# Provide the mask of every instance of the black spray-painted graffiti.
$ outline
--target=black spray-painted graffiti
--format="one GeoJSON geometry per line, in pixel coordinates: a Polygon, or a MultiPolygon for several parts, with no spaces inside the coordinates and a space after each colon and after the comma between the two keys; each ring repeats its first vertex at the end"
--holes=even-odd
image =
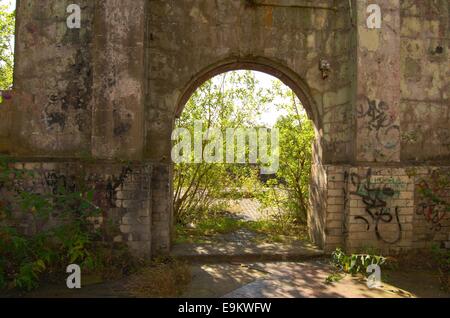
{"type": "Polygon", "coordinates": [[[389,106],[385,102],[367,99],[367,110],[361,104],[357,112],[359,118],[368,118],[368,127],[370,131],[375,131],[377,140],[383,146],[388,149],[393,149],[397,147],[400,142],[400,127],[396,125],[392,114],[389,114],[389,106]]]}
{"type": "Polygon", "coordinates": [[[44,180],[45,184],[49,187],[52,193],[52,194],[56,195],[62,191],[60,190],[63,190],[68,191],[72,193],[77,191],[77,187],[75,178],[74,176],[70,176],[68,177],[64,175],[59,174],[55,172],[47,172],[49,173],[44,173],[44,180]]]}
{"type": "Polygon", "coordinates": [[[372,171],[370,168],[365,177],[360,177],[358,174],[354,173],[350,175],[350,179],[353,186],[356,187],[356,191],[350,192],[351,194],[359,196],[366,206],[365,211],[367,212],[367,216],[357,216],[354,218],[364,221],[367,225],[367,231],[371,230],[371,225],[373,223],[376,237],[380,240],[389,244],[394,244],[401,240],[402,228],[399,217],[399,208],[395,207],[394,211],[389,207],[387,201],[395,196],[396,192],[395,190],[387,185],[380,186],[376,186],[371,183],[372,171]],[[396,238],[391,240],[385,238],[380,230],[380,225],[383,223],[387,224],[393,222],[395,217],[398,227],[396,238]]]}
{"type": "Polygon", "coordinates": [[[112,179],[108,180],[107,184],[106,185],[106,197],[111,207],[115,207],[116,195],[117,191],[124,183],[127,178],[128,178],[129,174],[133,172],[131,168],[129,167],[123,167],[121,173],[119,177],[113,176],[112,179]]]}
{"type": "MultiPolygon", "coordinates": [[[[127,178],[132,171],[131,167],[123,167],[120,176],[113,176],[106,181],[98,178],[92,175],[84,179],[94,191],[94,201],[97,205],[108,208],[115,207],[115,203],[118,189],[123,186],[127,178]]],[[[49,187],[50,191],[55,195],[64,191],[71,193],[79,191],[79,186],[77,182],[77,178],[74,176],[68,176],[54,172],[44,173],[44,181],[46,186],[49,187]]]]}

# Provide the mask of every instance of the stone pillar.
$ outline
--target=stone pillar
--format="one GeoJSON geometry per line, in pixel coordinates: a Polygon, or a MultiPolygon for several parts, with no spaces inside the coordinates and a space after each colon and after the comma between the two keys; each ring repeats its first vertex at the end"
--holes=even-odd
{"type": "Polygon", "coordinates": [[[99,158],[142,159],[144,129],[143,124],[144,120],[145,68],[144,48],[145,36],[145,15],[146,1],[142,0],[129,1],[111,0],[96,2],[94,28],[94,90],[93,123],[92,132],[92,153],[94,157],[99,158]]]}
{"type": "Polygon", "coordinates": [[[348,251],[363,251],[367,248],[376,248],[386,251],[397,250],[410,247],[412,230],[411,222],[413,213],[413,183],[406,175],[404,169],[391,169],[392,164],[400,162],[401,133],[400,128],[401,78],[400,4],[400,0],[359,0],[353,2],[356,6],[356,79],[354,111],[356,120],[355,151],[354,165],[345,169],[343,189],[344,203],[343,223],[344,245],[348,251]]]}
{"type": "Polygon", "coordinates": [[[356,133],[356,162],[400,162],[400,128],[399,117],[401,93],[400,88],[400,9],[399,0],[357,0],[356,4],[357,16],[357,72],[356,102],[355,107],[357,132],[356,133]],[[377,4],[381,9],[381,28],[368,28],[367,21],[371,14],[368,10],[370,4],[377,4]]]}

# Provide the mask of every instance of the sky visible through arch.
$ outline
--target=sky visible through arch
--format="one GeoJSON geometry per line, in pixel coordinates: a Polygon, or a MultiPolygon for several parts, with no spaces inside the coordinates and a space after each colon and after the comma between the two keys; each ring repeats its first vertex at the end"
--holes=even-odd
{"type": "MultiPolygon", "coordinates": [[[[276,105],[286,104],[290,104],[293,102],[289,98],[281,96],[274,96],[275,98],[271,104],[265,105],[260,105],[264,107],[264,112],[256,119],[259,124],[265,127],[272,128],[276,123],[281,116],[287,115],[287,111],[281,109],[276,105]]],[[[262,72],[256,71],[252,71],[255,77],[257,84],[254,91],[258,91],[259,89],[270,90],[273,86],[274,81],[281,82],[279,79],[271,75],[262,72]]],[[[212,79],[214,81],[219,85],[222,80],[223,74],[219,74],[212,79]]],[[[292,90],[283,83],[281,83],[283,90],[292,90]]],[[[305,112],[303,105],[300,109],[301,112],[305,112]]],[[[242,71],[236,71],[239,72],[244,72],[242,71]]]]}
{"type": "Polygon", "coordinates": [[[0,0],[0,5],[6,5],[4,4],[8,5],[9,11],[13,11],[15,9],[16,5],[16,1],[14,0],[0,0]]]}

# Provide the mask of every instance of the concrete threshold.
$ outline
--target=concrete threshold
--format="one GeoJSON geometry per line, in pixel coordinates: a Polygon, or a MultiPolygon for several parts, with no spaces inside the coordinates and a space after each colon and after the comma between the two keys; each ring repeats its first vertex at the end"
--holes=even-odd
{"type": "Polygon", "coordinates": [[[187,261],[191,263],[199,263],[210,264],[230,262],[246,263],[251,262],[290,262],[310,260],[324,257],[326,253],[309,243],[297,242],[289,244],[283,243],[255,243],[227,242],[224,243],[179,244],[175,245],[172,250],[171,255],[178,259],[187,261]]]}

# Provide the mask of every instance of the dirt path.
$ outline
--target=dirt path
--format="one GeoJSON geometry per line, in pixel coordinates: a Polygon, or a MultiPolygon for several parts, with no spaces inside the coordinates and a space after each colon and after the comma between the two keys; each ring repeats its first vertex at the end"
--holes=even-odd
{"type": "Polygon", "coordinates": [[[236,200],[231,202],[228,210],[236,215],[247,221],[256,221],[263,220],[269,217],[277,214],[279,212],[274,208],[268,208],[262,209],[260,204],[257,199],[243,198],[244,199],[236,200]]]}

